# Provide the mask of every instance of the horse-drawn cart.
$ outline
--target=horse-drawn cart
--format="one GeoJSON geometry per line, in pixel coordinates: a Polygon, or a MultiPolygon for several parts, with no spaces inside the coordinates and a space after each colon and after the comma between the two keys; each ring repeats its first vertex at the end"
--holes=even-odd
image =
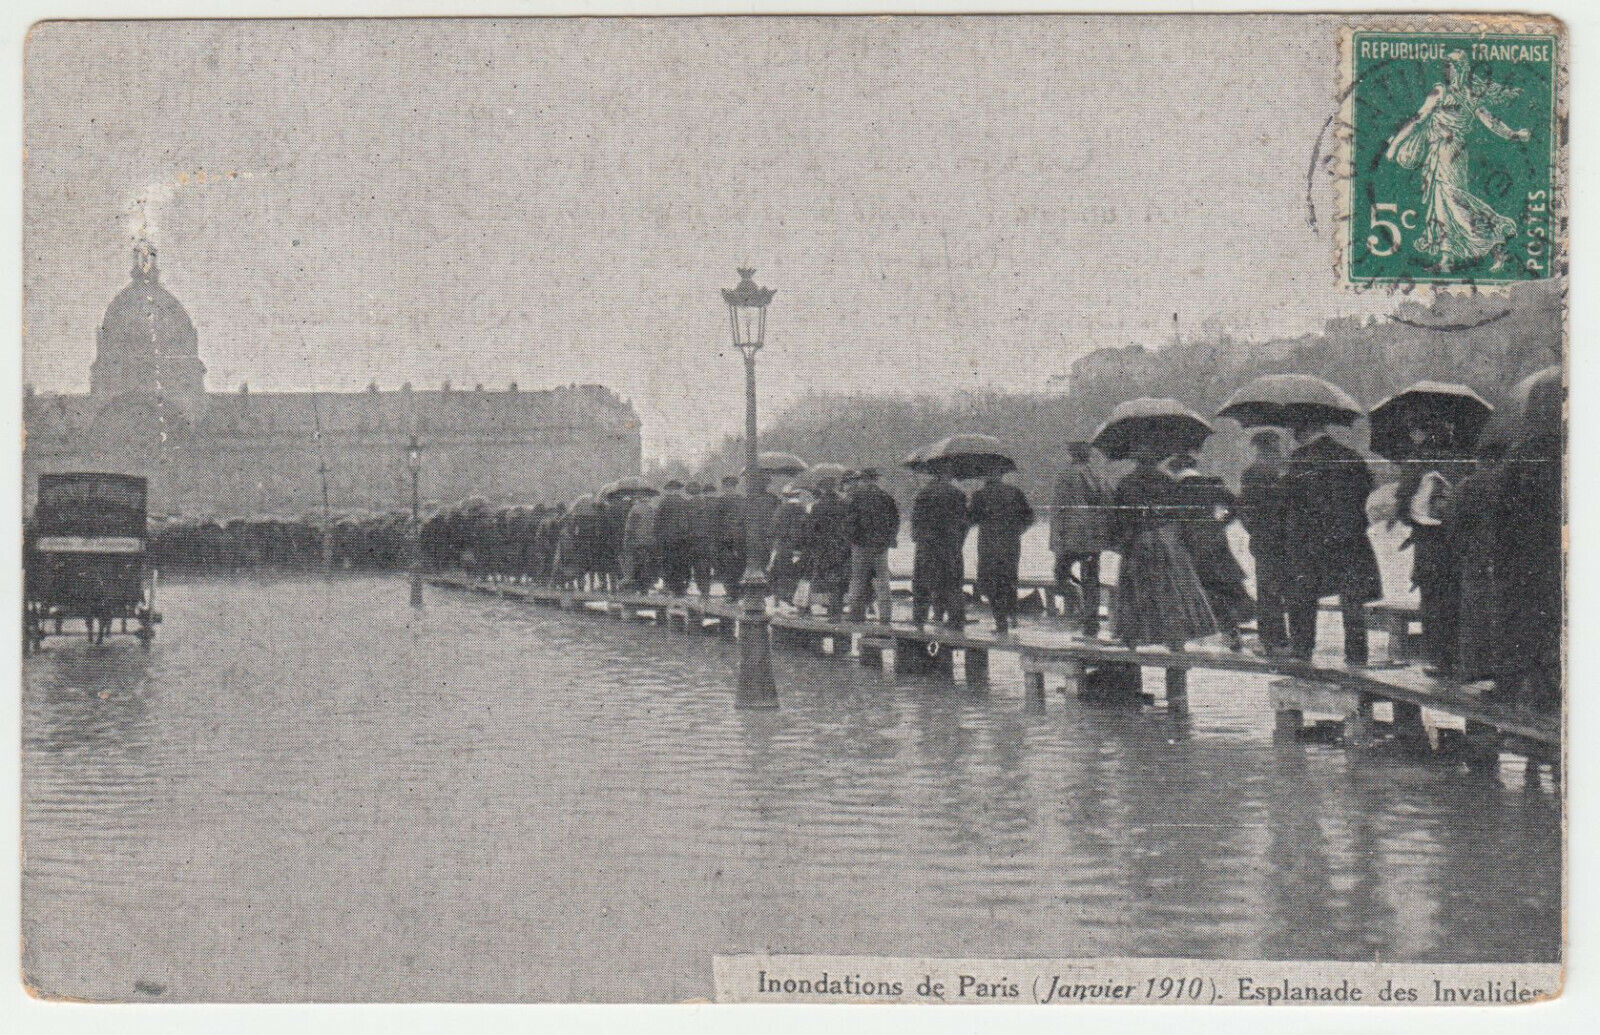
{"type": "Polygon", "coordinates": [[[38,649],[48,634],[62,635],[66,622],[83,620],[90,641],[99,644],[112,632],[132,635],[147,647],[161,618],[154,608],[156,573],[149,552],[146,479],[134,476],[97,473],[41,474],[37,504],[24,538],[25,589],[23,623],[24,649],[38,649]]]}

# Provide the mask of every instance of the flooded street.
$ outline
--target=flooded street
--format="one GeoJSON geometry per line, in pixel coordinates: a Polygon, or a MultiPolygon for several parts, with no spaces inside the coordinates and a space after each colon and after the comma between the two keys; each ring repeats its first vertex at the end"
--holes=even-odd
{"type": "Polygon", "coordinates": [[[776,650],[781,711],[734,710],[735,644],[430,588],[423,610],[408,608],[403,578],[288,576],[163,583],[161,633],[148,653],[127,639],[92,648],[82,638],[54,640],[24,663],[23,960],[29,981],[44,994],[117,999],[676,1000],[710,996],[712,953],[746,951],[960,956],[1120,956],[1423,961],[1553,961],[1560,950],[1560,799],[1551,787],[1274,740],[1265,680],[1196,672],[1187,717],[1100,709],[1052,692],[1044,715],[1026,709],[1014,660],[997,654],[987,693],[957,681],[881,676],[848,661],[776,650]]]}

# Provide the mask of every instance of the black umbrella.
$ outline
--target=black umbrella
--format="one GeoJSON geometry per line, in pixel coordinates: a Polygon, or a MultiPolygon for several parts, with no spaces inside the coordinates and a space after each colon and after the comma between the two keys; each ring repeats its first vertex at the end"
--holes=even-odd
{"type": "Polygon", "coordinates": [[[651,486],[638,476],[627,476],[604,485],[599,492],[600,499],[608,501],[619,498],[635,499],[659,495],[659,491],[651,486]]]}
{"type": "Polygon", "coordinates": [[[1479,446],[1494,445],[1508,448],[1543,437],[1560,438],[1564,427],[1566,394],[1560,366],[1550,366],[1517,383],[1484,428],[1479,439],[1479,446]]]}
{"type": "Polygon", "coordinates": [[[1235,419],[1245,426],[1271,426],[1301,430],[1333,424],[1349,425],[1364,414],[1360,404],[1344,390],[1320,378],[1305,374],[1276,374],[1260,377],[1237,390],[1218,412],[1217,416],[1235,419]]]}
{"type": "Polygon", "coordinates": [[[1493,407],[1467,386],[1461,384],[1421,381],[1381,401],[1370,412],[1372,452],[1391,460],[1413,459],[1430,448],[1442,447],[1451,451],[1466,451],[1474,445],[1493,411],[1493,407]],[[1448,439],[1419,447],[1411,441],[1412,431],[1428,430],[1438,435],[1448,431],[1448,439]]]}
{"type": "Polygon", "coordinates": [[[1164,457],[1199,449],[1213,430],[1209,423],[1175,399],[1146,397],[1120,403],[1095,433],[1092,444],[1110,460],[1127,460],[1135,451],[1149,449],[1164,457]]]}
{"type": "Polygon", "coordinates": [[[847,469],[842,465],[830,462],[816,464],[809,468],[802,477],[796,480],[795,484],[810,489],[815,489],[822,481],[831,479],[836,485],[847,475],[847,469]]]}
{"type": "MultiPolygon", "coordinates": [[[[774,451],[762,451],[758,458],[758,468],[765,473],[792,477],[806,471],[808,464],[793,453],[774,451]]],[[[748,469],[744,473],[749,474],[748,469]]]]}
{"type": "Polygon", "coordinates": [[[910,455],[904,462],[907,466],[956,479],[982,478],[1015,470],[1016,466],[1008,451],[997,438],[985,434],[963,433],[946,437],[933,444],[910,455]]]}

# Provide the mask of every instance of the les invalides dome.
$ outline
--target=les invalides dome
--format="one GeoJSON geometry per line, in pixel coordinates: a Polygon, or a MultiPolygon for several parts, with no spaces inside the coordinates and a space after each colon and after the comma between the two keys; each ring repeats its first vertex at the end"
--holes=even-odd
{"type": "Polygon", "coordinates": [[[204,366],[199,357],[196,328],[181,303],[160,284],[155,249],[145,241],[135,247],[131,281],[108,305],[96,335],[96,355],[91,370],[91,393],[102,406],[110,405],[117,410],[153,410],[172,424],[189,425],[196,421],[204,404],[204,366]]]}

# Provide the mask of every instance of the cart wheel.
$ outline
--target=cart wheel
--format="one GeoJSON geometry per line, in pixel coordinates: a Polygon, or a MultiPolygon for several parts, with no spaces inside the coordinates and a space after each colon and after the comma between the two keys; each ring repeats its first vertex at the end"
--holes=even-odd
{"type": "Polygon", "coordinates": [[[147,616],[141,616],[135,635],[139,641],[142,648],[148,650],[155,636],[154,626],[147,616]]]}

